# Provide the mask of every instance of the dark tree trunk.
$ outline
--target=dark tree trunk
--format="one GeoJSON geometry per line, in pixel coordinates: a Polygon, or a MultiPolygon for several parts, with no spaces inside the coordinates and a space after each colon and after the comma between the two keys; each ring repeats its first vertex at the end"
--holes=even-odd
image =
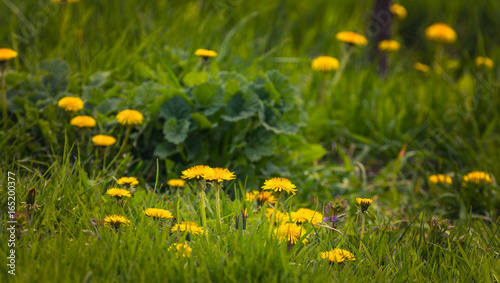
{"type": "Polygon", "coordinates": [[[367,28],[371,35],[374,43],[373,48],[372,54],[376,56],[372,57],[379,59],[379,71],[382,76],[386,73],[388,67],[388,63],[387,54],[378,50],[378,46],[379,42],[386,39],[390,39],[391,35],[391,24],[392,16],[390,12],[390,8],[391,0],[375,0],[372,12],[372,19],[367,28]]]}

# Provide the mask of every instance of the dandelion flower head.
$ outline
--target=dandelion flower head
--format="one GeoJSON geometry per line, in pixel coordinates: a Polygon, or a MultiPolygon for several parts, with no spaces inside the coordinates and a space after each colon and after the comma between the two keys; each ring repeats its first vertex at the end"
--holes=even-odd
{"type": "Polygon", "coordinates": [[[432,175],[428,178],[431,183],[438,184],[446,184],[451,185],[452,183],[452,178],[446,175],[442,174],[434,174],[436,175],[432,175]]]}
{"type": "Polygon", "coordinates": [[[330,72],[334,70],[338,70],[339,66],[339,62],[336,58],[328,56],[319,56],[313,60],[311,66],[313,70],[318,71],[325,72],[330,72]]]}
{"type": "Polygon", "coordinates": [[[10,60],[17,57],[18,55],[19,54],[15,51],[11,49],[7,48],[0,48],[0,62],[2,62],[10,60]]]}
{"type": "Polygon", "coordinates": [[[195,51],[195,55],[200,57],[207,58],[216,57],[217,55],[217,53],[215,51],[206,49],[198,49],[195,51]]]}
{"type": "Polygon", "coordinates": [[[167,181],[167,185],[168,185],[172,187],[184,187],[186,185],[186,181],[181,179],[171,179],[167,181]]]}
{"type": "Polygon", "coordinates": [[[219,183],[223,182],[225,180],[232,180],[236,178],[235,174],[227,169],[223,168],[213,168],[213,170],[207,170],[205,174],[203,176],[204,179],[209,180],[215,181],[219,183]]]}
{"type": "Polygon", "coordinates": [[[475,63],[478,68],[482,68],[489,69],[493,68],[494,64],[493,60],[487,57],[478,56],[475,60],[475,63]]]}
{"type": "Polygon", "coordinates": [[[385,52],[391,52],[396,51],[400,49],[400,44],[398,41],[394,40],[381,40],[378,45],[378,49],[385,52]]]}
{"type": "Polygon", "coordinates": [[[288,179],[279,177],[276,177],[265,181],[264,186],[262,186],[262,189],[267,190],[273,190],[276,192],[280,193],[282,192],[291,193],[294,195],[297,190],[295,185],[291,183],[292,182],[288,179]]]}
{"type": "Polygon", "coordinates": [[[84,103],[81,98],[75,97],[70,97],[68,96],[63,98],[58,101],[58,107],[63,108],[65,111],[70,112],[76,112],[84,108],[84,103]]]}
{"type": "Polygon", "coordinates": [[[425,33],[426,38],[429,40],[445,44],[450,44],[455,42],[457,38],[457,34],[456,33],[450,26],[444,23],[436,23],[426,28],[425,33]]]}
{"type": "Polygon", "coordinates": [[[482,185],[493,183],[492,182],[491,176],[488,173],[484,172],[477,171],[473,171],[464,176],[463,179],[466,183],[482,185]]]}
{"type": "Polygon", "coordinates": [[[158,219],[169,219],[173,218],[173,216],[171,212],[167,210],[154,208],[147,208],[147,209],[142,212],[146,215],[146,216],[158,219]]]}
{"type": "MultiPolygon", "coordinates": [[[[293,245],[297,243],[306,233],[306,230],[301,226],[294,223],[284,223],[274,229],[275,235],[280,241],[286,241],[291,244],[293,245]]],[[[307,243],[307,239],[303,239],[303,243],[307,243]]]]}
{"type": "Polygon", "coordinates": [[[117,197],[118,198],[127,197],[131,197],[131,193],[127,190],[118,188],[112,188],[108,190],[107,189],[106,194],[117,197]]]}
{"type": "Polygon", "coordinates": [[[121,226],[129,226],[130,224],[130,220],[129,220],[123,216],[117,215],[109,215],[111,216],[106,216],[104,220],[105,226],[110,226],[116,228],[114,229],[118,229],[121,226]]]}
{"type": "Polygon", "coordinates": [[[91,128],[96,126],[96,121],[93,117],[82,115],[78,116],[75,116],[75,117],[71,119],[70,124],[74,126],[76,126],[80,128],[91,128]]]}
{"type": "Polygon", "coordinates": [[[105,147],[113,145],[115,142],[116,144],[116,140],[114,137],[106,135],[97,135],[93,137],[92,138],[92,142],[97,146],[101,146],[105,147]]]}
{"type": "Polygon", "coordinates": [[[197,165],[182,171],[182,179],[197,179],[204,178],[204,176],[209,176],[211,175],[213,170],[211,167],[204,165],[197,165]]]}
{"type": "Polygon", "coordinates": [[[307,223],[307,222],[315,224],[322,223],[323,221],[323,215],[320,213],[316,211],[309,209],[305,208],[301,208],[294,212],[291,212],[290,214],[292,221],[293,222],[300,225],[300,224],[307,223]]]}
{"type": "Polygon", "coordinates": [[[336,36],[337,40],[353,45],[367,45],[368,43],[367,39],[362,35],[354,32],[348,31],[344,31],[343,32],[339,32],[336,36]]]}
{"type": "Polygon", "coordinates": [[[122,185],[126,184],[132,186],[138,185],[139,183],[138,179],[135,177],[121,177],[117,182],[118,185],[122,185]]]}
{"type": "Polygon", "coordinates": [[[407,11],[405,7],[399,4],[392,4],[390,7],[390,11],[398,20],[402,20],[406,18],[407,16],[407,11]]]}
{"type": "Polygon", "coordinates": [[[350,261],[354,261],[355,259],[354,255],[350,252],[346,250],[336,248],[334,249],[329,251],[323,252],[320,253],[320,257],[323,259],[327,259],[331,263],[342,263],[350,261]]]}
{"type": "Polygon", "coordinates": [[[127,109],[120,112],[116,115],[117,122],[122,125],[127,126],[132,126],[140,124],[143,122],[143,116],[139,111],[127,109]]]}
{"type": "Polygon", "coordinates": [[[184,222],[184,221],[181,223],[175,224],[171,230],[171,232],[179,231],[182,232],[187,232],[192,234],[195,235],[203,234],[203,227],[199,227],[196,223],[192,222],[184,222]]]}

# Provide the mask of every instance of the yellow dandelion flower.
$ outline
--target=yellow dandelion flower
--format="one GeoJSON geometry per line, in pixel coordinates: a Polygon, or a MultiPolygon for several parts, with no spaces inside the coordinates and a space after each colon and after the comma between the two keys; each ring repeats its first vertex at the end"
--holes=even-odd
{"type": "Polygon", "coordinates": [[[0,62],[4,62],[12,59],[17,57],[18,55],[19,54],[15,51],[11,49],[7,48],[0,48],[0,62]]]}
{"type": "Polygon", "coordinates": [[[179,224],[175,224],[171,230],[171,232],[179,231],[182,232],[187,232],[192,234],[195,235],[203,234],[203,227],[199,227],[196,223],[192,222],[184,222],[183,220],[183,222],[179,224]]]}
{"type": "Polygon", "coordinates": [[[169,181],[168,179],[167,185],[168,185],[172,187],[184,187],[186,185],[186,181],[181,179],[170,179],[169,181]]]}
{"type": "Polygon", "coordinates": [[[385,52],[391,52],[396,51],[400,49],[400,44],[398,41],[394,40],[381,40],[378,45],[378,49],[385,52]]]}
{"type": "Polygon", "coordinates": [[[105,216],[104,222],[105,226],[110,226],[116,229],[117,229],[121,226],[129,226],[131,221],[124,217],[125,216],[115,215],[105,216]]]}
{"type": "Polygon", "coordinates": [[[425,33],[426,38],[429,40],[445,44],[450,44],[455,42],[457,38],[457,34],[456,33],[450,26],[444,23],[436,23],[426,28],[425,33]]]}
{"type": "Polygon", "coordinates": [[[105,147],[113,145],[115,142],[116,144],[116,140],[114,137],[105,135],[97,135],[93,137],[92,138],[92,142],[93,142],[95,146],[101,146],[105,147]]]}
{"type": "Polygon", "coordinates": [[[337,40],[353,45],[367,45],[368,43],[367,39],[362,35],[357,33],[348,31],[343,31],[345,32],[338,32],[336,36],[337,40]]]}
{"type": "Polygon", "coordinates": [[[325,72],[330,72],[334,70],[338,70],[339,66],[339,62],[336,58],[328,56],[319,56],[313,60],[311,66],[313,70],[318,71],[325,72]]]}
{"type": "Polygon", "coordinates": [[[373,201],[372,199],[362,198],[356,198],[356,202],[361,206],[361,212],[365,213],[369,207],[372,203],[373,201]]]}
{"type": "Polygon", "coordinates": [[[406,18],[407,16],[407,11],[405,7],[401,5],[397,4],[392,4],[390,7],[390,11],[398,20],[402,20],[406,18]]]}
{"type": "Polygon", "coordinates": [[[425,73],[429,71],[430,67],[428,65],[418,62],[417,61],[414,65],[414,68],[418,71],[425,73]]]}
{"type": "Polygon", "coordinates": [[[294,196],[296,191],[296,187],[295,185],[291,183],[291,181],[285,178],[276,177],[265,181],[264,186],[261,187],[265,190],[273,190],[280,193],[284,191],[287,193],[292,193],[294,196]]]}
{"type": "Polygon", "coordinates": [[[255,198],[259,193],[259,191],[254,190],[251,192],[247,192],[245,195],[245,200],[249,202],[253,202],[253,201],[255,198]]]}
{"type": "Polygon", "coordinates": [[[184,179],[195,179],[204,178],[204,176],[210,175],[213,170],[211,167],[204,165],[197,165],[182,171],[182,174],[181,178],[184,179]]]}
{"type": "Polygon", "coordinates": [[[139,111],[127,109],[120,112],[116,115],[117,122],[122,125],[127,126],[132,126],[140,124],[143,122],[143,116],[139,111]]]}
{"type": "Polygon", "coordinates": [[[58,101],[58,107],[63,108],[65,111],[70,112],[75,112],[80,110],[84,108],[84,103],[81,98],[75,97],[64,97],[58,101]]]}
{"type": "MultiPolygon", "coordinates": [[[[295,244],[306,234],[306,230],[302,227],[294,223],[285,223],[281,225],[274,229],[274,233],[277,239],[281,241],[286,241],[290,244],[294,245],[295,244]]],[[[303,243],[307,243],[307,239],[303,239],[303,243]]]]}
{"type": "Polygon", "coordinates": [[[493,68],[494,64],[493,60],[487,57],[483,57],[479,56],[475,59],[475,63],[478,68],[482,68],[489,69],[493,68]]]}
{"type": "Polygon", "coordinates": [[[167,210],[154,208],[148,208],[142,212],[146,215],[146,216],[155,218],[156,219],[169,219],[173,218],[173,216],[171,212],[167,210]]]}
{"type": "Polygon", "coordinates": [[[316,211],[309,209],[305,208],[301,208],[294,212],[291,212],[290,214],[292,221],[293,222],[300,225],[301,224],[309,222],[309,223],[316,224],[321,223],[323,222],[323,218],[322,214],[316,211]]]}
{"type": "Polygon", "coordinates": [[[276,202],[276,199],[272,193],[273,192],[264,191],[262,191],[257,194],[256,198],[259,205],[265,205],[263,204],[268,203],[272,204],[276,202]]]}
{"type": "Polygon", "coordinates": [[[185,258],[190,257],[192,252],[192,248],[185,244],[175,243],[168,248],[168,251],[174,251],[176,254],[179,259],[181,256],[185,258]]]}
{"type": "Polygon", "coordinates": [[[477,171],[473,171],[464,176],[463,179],[466,183],[482,185],[491,184],[492,182],[491,176],[486,172],[477,171]]]}
{"type": "Polygon", "coordinates": [[[71,119],[70,124],[74,126],[76,126],[80,128],[91,128],[96,126],[96,120],[89,116],[82,115],[78,116],[75,116],[75,117],[71,119]]]}
{"type": "Polygon", "coordinates": [[[210,180],[215,181],[220,183],[224,181],[225,180],[232,180],[236,178],[235,174],[227,169],[223,168],[213,168],[213,170],[207,170],[204,175],[203,178],[207,180],[210,180]]]}
{"type": "Polygon", "coordinates": [[[436,184],[446,184],[451,185],[452,183],[452,178],[443,174],[435,174],[428,177],[429,182],[436,184]]]}
{"type": "Polygon", "coordinates": [[[131,193],[127,190],[118,188],[112,188],[108,190],[107,189],[106,194],[113,196],[114,196],[117,198],[127,197],[131,197],[131,193]]]}
{"type": "Polygon", "coordinates": [[[346,250],[336,248],[334,249],[329,251],[323,252],[320,253],[320,257],[323,259],[327,259],[330,263],[342,263],[352,261],[356,260],[355,259],[354,255],[350,252],[346,250]]]}
{"type": "MultiPolygon", "coordinates": [[[[280,211],[277,211],[275,217],[275,223],[284,223],[289,221],[290,217],[291,216],[287,213],[284,213],[280,211]]],[[[267,212],[266,216],[269,221],[271,220],[272,215],[274,211],[275,210],[271,208],[267,208],[267,212]]]]}
{"type": "Polygon", "coordinates": [[[122,178],[118,179],[117,184],[120,185],[129,184],[127,185],[134,186],[139,184],[139,183],[138,179],[135,177],[120,177],[122,178]]]}
{"type": "Polygon", "coordinates": [[[202,49],[198,49],[195,51],[195,55],[201,57],[205,58],[205,59],[218,56],[216,52],[212,50],[202,49]]]}

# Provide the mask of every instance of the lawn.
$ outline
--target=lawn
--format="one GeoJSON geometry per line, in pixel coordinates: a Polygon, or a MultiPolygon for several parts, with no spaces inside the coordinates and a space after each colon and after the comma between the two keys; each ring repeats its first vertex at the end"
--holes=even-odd
{"type": "Polygon", "coordinates": [[[356,282],[444,281],[500,282],[500,190],[495,178],[500,176],[500,70],[499,1],[400,1],[375,11],[376,1],[270,1],[258,2],[235,0],[161,1],[5,1],[0,2],[0,56],[1,86],[0,165],[2,177],[0,196],[0,269],[2,282],[356,282]]]}

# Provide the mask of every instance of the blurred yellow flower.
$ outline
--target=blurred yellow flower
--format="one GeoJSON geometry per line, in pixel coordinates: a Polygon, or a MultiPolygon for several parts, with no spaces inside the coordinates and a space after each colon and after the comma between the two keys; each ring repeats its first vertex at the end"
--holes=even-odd
{"type": "Polygon", "coordinates": [[[97,135],[93,137],[92,138],[92,142],[97,146],[101,146],[105,147],[113,145],[115,142],[116,144],[116,140],[114,137],[106,135],[97,135]]]}
{"type": "Polygon", "coordinates": [[[256,198],[257,199],[257,203],[260,205],[265,205],[263,204],[268,203],[272,204],[276,202],[276,198],[273,196],[272,192],[264,191],[259,191],[256,198]]]}
{"type": "Polygon", "coordinates": [[[133,110],[128,109],[120,112],[116,115],[117,122],[122,125],[129,126],[137,125],[142,123],[143,119],[143,115],[139,112],[135,110],[133,110]]]}
{"type": "Polygon", "coordinates": [[[343,31],[345,32],[341,32],[337,33],[336,38],[341,41],[352,45],[364,45],[368,44],[368,42],[366,38],[362,35],[357,33],[348,31],[343,31]]]}
{"type": "MultiPolygon", "coordinates": [[[[274,236],[281,241],[286,241],[290,244],[294,245],[295,244],[306,234],[306,230],[300,226],[294,223],[285,223],[278,226],[278,227],[274,229],[274,236]]],[[[302,242],[305,244],[307,241],[305,238],[302,242]]]]}
{"type": "Polygon", "coordinates": [[[381,40],[378,45],[378,49],[382,51],[389,52],[396,51],[400,49],[400,44],[398,41],[394,40],[381,40]]]}
{"type": "Polygon", "coordinates": [[[467,174],[463,177],[463,179],[466,183],[473,184],[484,185],[492,183],[492,180],[488,172],[474,171],[467,174]]]}
{"type": "Polygon", "coordinates": [[[253,201],[255,198],[259,193],[259,191],[254,190],[250,192],[247,192],[245,195],[245,200],[249,202],[253,202],[253,201]]]}
{"type": "Polygon", "coordinates": [[[138,179],[135,177],[121,177],[117,182],[118,185],[122,185],[127,184],[133,186],[138,185],[139,183],[138,179]]]}
{"type": "Polygon", "coordinates": [[[311,66],[313,70],[317,71],[326,72],[330,72],[334,70],[338,70],[339,66],[339,62],[336,58],[328,56],[319,56],[312,61],[312,65],[311,66]]]}
{"type": "Polygon", "coordinates": [[[371,204],[372,204],[373,200],[372,199],[362,198],[356,198],[356,202],[361,206],[361,212],[366,212],[371,204]]]}
{"type": "Polygon", "coordinates": [[[15,51],[11,49],[7,48],[0,48],[0,62],[2,62],[10,60],[17,57],[18,55],[19,54],[15,51]]]}
{"type": "Polygon", "coordinates": [[[483,57],[479,56],[475,59],[475,63],[478,68],[482,68],[489,69],[493,68],[494,64],[493,60],[487,57],[483,57]]]}
{"type": "Polygon", "coordinates": [[[406,18],[407,16],[407,11],[404,6],[397,4],[392,4],[390,7],[390,11],[398,20],[402,20],[406,18]]]}
{"type": "Polygon", "coordinates": [[[65,111],[70,112],[75,112],[80,110],[84,108],[84,103],[81,98],[75,97],[64,97],[58,101],[58,107],[63,108],[65,111]]]}
{"type": "Polygon", "coordinates": [[[236,178],[235,174],[227,169],[223,168],[213,168],[213,170],[207,170],[203,176],[204,179],[214,181],[221,183],[225,180],[232,180],[236,178]]]}
{"type": "Polygon", "coordinates": [[[425,33],[427,39],[433,41],[440,43],[446,44],[450,44],[455,42],[457,38],[457,35],[455,31],[448,25],[444,23],[436,23],[426,28],[425,33]]]}
{"type": "Polygon", "coordinates": [[[171,232],[180,231],[180,232],[184,232],[185,231],[194,235],[204,234],[203,233],[203,227],[199,227],[196,223],[192,222],[184,222],[183,220],[183,222],[179,224],[175,224],[171,230],[171,232]]]}
{"type": "Polygon", "coordinates": [[[146,215],[146,216],[151,217],[158,219],[160,218],[163,219],[169,219],[173,218],[173,216],[171,212],[167,210],[154,208],[148,208],[142,212],[146,215]]]}
{"type": "Polygon", "coordinates": [[[71,119],[70,124],[78,127],[83,128],[88,127],[86,128],[91,128],[96,126],[96,122],[94,118],[89,116],[81,115],[79,116],[75,116],[75,117],[71,119]]]}
{"type": "Polygon", "coordinates": [[[117,197],[118,198],[127,197],[131,197],[131,193],[127,190],[118,188],[112,188],[108,190],[107,189],[106,194],[117,197]]]}
{"type": "Polygon", "coordinates": [[[430,67],[428,65],[418,62],[417,61],[414,65],[414,68],[418,71],[425,73],[429,71],[430,67]]]}
{"type": "Polygon", "coordinates": [[[282,192],[291,193],[294,195],[297,190],[295,189],[296,187],[295,185],[291,183],[291,181],[285,178],[276,177],[265,181],[264,186],[261,187],[265,190],[273,190],[280,193],[282,192]]]}
{"type": "Polygon", "coordinates": [[[208,175],[212,174],[213,169],[211,167],[204,165],[197,165],[182,171],[182,175],[181,178],[184,179],[196,179],[203,178],[208,175]]]}
{"type": "Polygon", "coordinates": [[[177,258],[182,257],[180,256],[187,258],[185,257],[190,257],[192,252],[192,248],[185,244],[175,243],[168,248],[168,251],[175,251],[177,258]]]}
{"type": "Polygon", "coordinates": [[[111,216],[106,216],[104,220],[105,226],[110,226],[116,229],[117,229],[121,226],[129,226],[130,222],[130,220],[129,220],[123,216],[117,215],[109,215],[111,216]]]}
{"type": "Polygon", "coordinates": [[[172,187],[184,187],[186,185],[186,181],[181,179],[170,179],[169,181],[168,179],[167,185],[168,185],[172,187]]]}
{"type": "Polygon", "coordinates": [[[437,184],[441,183],[442,184],[446,184],[451,185],[452,183],[452,178],[443,174],[437,174],[429,176],[428,180],[432,183],[437,184]]]}
{"type": "Polygon", "coordinates": [[[336,248],[334,249],[329,251],[323,252],[320,253],[320,257],[323,259],[328,259],[329,263],[342,263],[350,261],[354,261],[355,259],[354,255],[350,252],[346,250],[336,248]]]}
{"type": "Polygon", "coordinates": [[[207,58],[216,57],[217,55],[217,53],[216,52],[212,50],[202,49],[198,49],[195,51],[195,55],[200,57],[207,58]]]}
{"type": "Polygon", "coordinates": [[[310,223],[314,224],[318,224],[323,222],[323,218],[322,214],[316,211],[309,209],[305,208],[301,208],[294,212],[289,213],[293,222],[300,225],[301,224],[309,222],[310,223]]]}
{"type": "MultiPolygon", "coordinates": [[[[288,213],[284,213],[280,211],[277,211],[275,217],[275,223],[289,222],[290,216],[288,213]]],[[[267,208],[267,212],[266,216],[269,221],[271,220],[272,215],[274,211],[275,210],[271,208],[267,208]]]]}

